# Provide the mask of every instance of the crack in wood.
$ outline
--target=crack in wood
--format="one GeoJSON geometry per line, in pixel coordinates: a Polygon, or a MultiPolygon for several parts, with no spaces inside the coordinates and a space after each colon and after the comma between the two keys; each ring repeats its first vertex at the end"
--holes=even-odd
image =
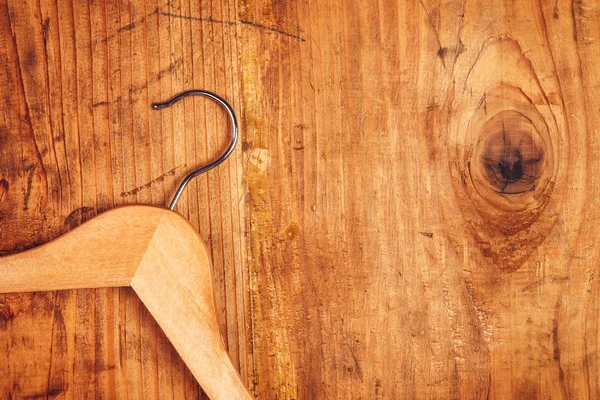
{"type": "Polygon", "coordinates": [[[178,14],[170,13],[161,11],[159,14],[166,17],[182,19],[194,21],[213,23],[233,26],[240,25],[244,25],[253,27],[271,32],[292,38],[297,40],[301,42],[306,42],[306,40],[300,36],[275,28],[245,20],[237,21],[220,20],[211,18],[204,18],[178,14]]]}

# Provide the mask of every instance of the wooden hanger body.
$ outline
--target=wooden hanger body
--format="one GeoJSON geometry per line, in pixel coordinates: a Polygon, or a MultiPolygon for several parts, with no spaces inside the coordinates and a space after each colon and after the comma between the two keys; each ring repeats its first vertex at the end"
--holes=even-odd
{"type": "Polygon", "coordinates": [[[212,268],[205,244],[189,222],[175,212],[162,208],[135,205],[117,208],[102,214],[54,241],[25,252],[0,258],[0,293],[44,291],[131,286],[154,317],[203,389],[212,400],[252,399],[228,356],[220,333],[214,300],[212,268]]]}

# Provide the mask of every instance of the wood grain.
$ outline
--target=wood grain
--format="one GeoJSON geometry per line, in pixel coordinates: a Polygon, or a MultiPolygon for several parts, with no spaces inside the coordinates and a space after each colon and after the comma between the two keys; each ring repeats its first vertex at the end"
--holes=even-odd
{"type": "MultiPolygon", "coordinates": [[[[197,100],[157,114],[147,106],[190,87],[214,90],[233,104],[242,124],[243,146],[225,166],[193,183],[179,207],[207,241],[214,264],[219,315],[228,349],[254,393],[261,399],[532,398],[600,398],[598,275],[600,139],[599,89],[600,27],[597,1],[463,0],[428,1],[305,0],[294,2],[255,0],[186,2],[36,1],[26,3],[0,0],[0,243],[1,250],[10,253],[44,243],[106,209],[132,203],[164,205],[185,172],[223,150],[226,119],[215,108],[197,100]],[[517,172],[519,159],[532,161],[526,181],[517,172]],[[499,134],[524,141],[499,145],[499,134]]],[[[127,289],[2,296],[0,303],[0,352],[0,397],[188,398],[198,396],[197,386],[137,298],[127,289]]]]}
{"type": "Polygon", "coordinates": [[[241,13],[244,19],[262,18],[300,36],[305,42],[263,33],[258,41],[245,30],[242,60],[258,59],[258,65],[244,75],[245,132],[257,132],[249,141],[250,240],[252,260],[257,392],[260,398],[394,399],[399,398],[599,398],[599,378],[597,365],[598,319],[596,250],[598,238],[595,204],[598,136],[597,87],[593,82],[598,70],[598,4],[584,1],[464,1],[315,1],[273,4],[266,13],[264,2],[254,1],[241,13]],[[473,189],[466,162],[480,159],[472,149],[490,130],[474,127],[474,120],[484,123],[506,108],[527,116],[545,142],[546,161],[534,191],[523,195],[489,191],[489,180],[473,189]],[[507,88],[492,105],[493,92],[509,87],[523,94],[513,100],[507,88]],[[486,92],[489,114],[476,112],[486,92]]]}

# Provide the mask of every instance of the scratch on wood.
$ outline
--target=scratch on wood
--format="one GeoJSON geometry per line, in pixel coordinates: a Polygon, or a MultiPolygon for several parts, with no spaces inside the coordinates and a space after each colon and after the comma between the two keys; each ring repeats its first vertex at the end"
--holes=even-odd
{"type": "Polygon", "coordinates": [[[560,299],[556,304],[554,312],[554,316],[552,334],[553,345],[554,349],[554,353],[553,357],[556,362],[558,368],[560,389],[561,390],[562,398],[569,398],[565,385],[565,377],[564,372],[561,365],[560,352],[558,336],[558,318],[560,303],[560,299]]]}
{"type": "Polygon", "coordinates": [[[174,175],[176,170],[182,167],[183,166],[178,166],[168,171],[162,175],[156,178],[145,184],[128,191],[124,192],[121,193],[121,197],[124,197],[137,194],[140,191],[151,187],[153,184],[164,181],[165,177],[174,175]]]}
{"type": "Polygon", "coordinates": [[[160,81],[163,77],[177,68],[183,65],[183,58],[179,58],[174,61],[167,67],[159,71],[156,77],[152,78],[149,82],[156,82],[160,81]]]}
{"type": "Polygon", "coordinates": [[[437,54],[441,61],[444,68],[445,69],[446,67],[444,57],[447,51],[447,49],[443,47],[441,41],[439,37],[439,34],[432,21],[431,16],[424,4],[422,0],[419,0],[419,2],[426,14],[428,21],[429,24],[434,32],[438,45],[438,49],[437,54]]]}
{"type": "Polygon", "coordinates": [[[35,164],[31,164],[24,168],[25,172],[29,172],[27,180],[27,186],[25,191],[24,200],[24,206],[23,210],[28,210],[28,204],[31,193],[33,180],[33,173],[35,168],[35,164]]]}
{"type": "Polygon", "coordinates": [[[95,103],[92,104],[92,108],[96,108],[102,106],[110,104],[108,101],[103,101],[95,103]]]}
{"type": "Polygon", "coordinates": [[[101,40],[101,43],[106,43],[113,39],[114,38],[120,33],[130,31],[137,26],[137,24],[141,22],[145,22],[147,18],[156,14],[158,14],[158,9],[156,9],[156,10],[152,12],[138,20],[132,22],[117,29],[116,32],[106,36],[105,38],[101,40]]]}
{"type": "Polygon", "coordinates": [[[203,18],[177,14],[165,12],[159,12],[160,15],[172,18],[176,18],[194,21],[214,23],[228,25],[232,26],[239,25],[245,25],[268,31],[292,38],[300,41],[301,42],[305,42],[306,40],[299,36],[285,31],[270,27],[260,24],[245,20],[237,21],[219,20],[211,18],[203,18]]]}
{"type": "Polygon", "coordinates": [[[145,18],[143,18],[139,21],[133,22],[118,29],[117,32],[129,31],[133,29],[137,24],[138,22],[142,22],[145,21],[145,18]]]}
{"type": "MultiPolygon", "coordinates": [[[[172,62],[169,66],[162,69],[154,76],[148,79],[144,84],[140,84],[132,86],[129,90],[129,94],[137,94],[148,88],[148,85],[152,83],[158,82],[164,77],[168,75],[178,68],[183,65],[183,58],[178,58],[172,62]]],[[[92,108],[107,106],[122,101],[122,96],[120,95],[110,101],[102,101],[92,104],[92,108]]]]}
{"type": "Polygon", "coordinates": [[[361,382],[363,382],[363,373],[358,361],[358,360],[350,346],[346,342],[346,345],[350,353],[354,363],[356,371],[358,375],[361,382]]]}

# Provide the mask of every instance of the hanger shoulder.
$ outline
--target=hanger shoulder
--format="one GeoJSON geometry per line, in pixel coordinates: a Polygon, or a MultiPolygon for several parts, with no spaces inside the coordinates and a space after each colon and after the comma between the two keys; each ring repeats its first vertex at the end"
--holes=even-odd
{"type": "Polygon", "coordinates": [[[53,241],[30,250],[9,256],[0,257],[0,293],[43,291],[128,286],[139,264],[145,253],[157,227],[168,210],[149,206],[125,206],[105,212],[53,241]]]}
{"type": "Polygon", "coordinates": [[[169,212],[162,220],[131,283],[132,287],[161,327],[199,383],[211,399],[243,400],[252,399],[228,356],[221,336],[215,307],[212,271],[210,260],[204,243],[189,222],[174,212],[169,212]]]}

